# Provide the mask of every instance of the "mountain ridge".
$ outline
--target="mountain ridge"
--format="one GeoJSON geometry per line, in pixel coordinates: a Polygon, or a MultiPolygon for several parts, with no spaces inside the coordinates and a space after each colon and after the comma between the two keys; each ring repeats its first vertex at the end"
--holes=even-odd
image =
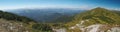
{"type": "MultiPolygon", "coordinates": [[[[64,25],[67,27],[69,28],[67,28],[69,32],[71,31],[78,32],[76,31],[86,32],[84,31],[88,32],[92,31],[90,32],[95,32],[102,31],[103,30],[104,32],[112,28],[112,27],[116,27],[120,28],[120,21],[119,23],[120,19],[119,21],[120,17],[117,13],[111,11],[104,8],[97,7],[99,8],[95,8],[82,13],[75,15],[74,19],[70,22],[69,22],[64,25]],[[110,27],[109,28],[105,28],[106,27],[110,27]],[[105,29],[104,31],[103,29],[104,27],[105,29]],[[100,27],[101,27],[101,28],[100,29],[100,27]],[[79,28],[79,29],[78,30],[78,28],[79,28]],[[96,29],[96,30],[95,31],[95,29],[96,29]]],[[[116,31],[118,31],[117,29],[116,31]]]]}
{"type": "Polygon", "coordinates": [[[65,16],[72,17],[74,15],[79,13],[82,12],[81,10],[71,9],[57,8],[55,9],[49,8],[47,9],[23,9],[13,10],[11,11],[9,10],[5,12],[10,12],[18,15],[25,16],[32,19],[36,20],[38,22],[53,22],[51,21],[55,22],[57,20],[53,20],[57,18],[63,17],[67,17],[65,16]],[[58,14],[59,14],[59,15],[58,16],[58,14]],[[59,16],[60,16],[61,17],[59,17],[59,16]]]}

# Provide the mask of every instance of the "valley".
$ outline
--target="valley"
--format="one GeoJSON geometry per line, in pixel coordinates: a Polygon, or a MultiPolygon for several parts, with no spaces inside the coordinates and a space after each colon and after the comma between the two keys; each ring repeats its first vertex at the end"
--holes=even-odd
{"type": "MultiPolygon", "coordinates": [[[[119,21],[120,17],[119,19],[120,16],[118,12],[115,12],[104,8],[98,7],[87,11],[79,12],[80,13],[76,12],[79,14],[76,14],[72,13],[75,15],[69,15],[65,14],[68,16],[63,17],[59,16],[59,13],[55,15],[57,16],[55,17],[49,18],[47,19],[53,19],[51,18],[56,18],[56,19],[54,19],[54,21],[46,22],[42,23],[44,22],[40,22],[33,20],[35,19],[32,19],[27,16],[24,17],[24,15],[16,14],[15,14],[12,12],[5,12],[1,11],[0,14],[1,12],[0,16],[1,14],[0,24],[1,24],[0,28],[1,26],[1,31],[6,32],[10,31],[13,32],[13,31],[16,32],[20,32],[18,31],[25,32],[117,32],[118,31],[119,32],[120,30],[120,21],[119,23],[120,19],[119,21]],[[72,17],[67,17],[70,16],[72,17]],[[56,22],[54,22],[55,20],[56,22]],[[59,18],[57,18],[56,17],[57,17],[59,18]]],[[[39,13],[38,15],[40,15],[39,13]]],[[[45,17],[47,17],[46,15],[45,17]]]]}
{"type": "Polygon", "coordinates": [[[120,0],[0,0],[0,32],[120,32],[120,0]]]}

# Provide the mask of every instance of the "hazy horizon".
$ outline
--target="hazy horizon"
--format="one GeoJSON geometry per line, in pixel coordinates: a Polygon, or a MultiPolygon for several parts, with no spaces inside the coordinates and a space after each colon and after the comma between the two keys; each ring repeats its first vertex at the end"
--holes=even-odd
{"type": "Polygon", "coordinates": [[[0,0],[0,5],[1,3],[0,8],[0,10],[9,9],[13,9],[26,8],[73,8],[86,9],[91,9],[97,7],[101,7],[110,9],[119,10],[120,10],[120,6],[119,2],[120,4],[119,0],[98,0],[100,1],[96,0],[90,0],[92,1],[88,0],[0,0]]]}

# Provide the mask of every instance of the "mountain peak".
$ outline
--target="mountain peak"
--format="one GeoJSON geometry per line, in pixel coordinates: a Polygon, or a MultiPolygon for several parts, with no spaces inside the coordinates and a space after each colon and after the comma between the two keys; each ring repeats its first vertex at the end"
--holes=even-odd
{"type": "Polygon", "coordinates": [[[72,23],[75,22],[75,24],[84,20],[91,20],[86,23],[85,21],[84,25],[89,26],[87,25],[97,24],[95,23],[99,24],[97,23],[102,24],[117,24],[115,23],[119,24],[118,21],[120,21],[120,20],[116,20],[119,19],[120,19],[118,14],[115,13],[111,11],[104,8],[99,7],[95,8],[86,12],[78,14],[79,15],[74,16],[75,20],[74,19],[72,23]],[[112,16],[112,17],[111,18],[111,16],[112,16]],[[94,23],[91,23],[92,22],[94,23]],[[88,24],[89,23],[91,24],[88,24]]]}
{"type": "Polygon", "coordinates": [[[90,10],[91,12],[89,13],[96,14],[100,14],[107,13],[111,13],[110,10],[104,8],[98,7],[90,10]]]}
{"type": "Polygon", "coordinates": [[[92,11],[107,11],[107,9],[101,7],[97,7],[97,8],[92,9],[92,11]]]}
{"type": "MultiPolygon", "coordinates": [[[[103,9],[102,7],[97,7],[93,9],[103,9]]],[[[104,9],[105,9],[105,8],[104,9]]]]}

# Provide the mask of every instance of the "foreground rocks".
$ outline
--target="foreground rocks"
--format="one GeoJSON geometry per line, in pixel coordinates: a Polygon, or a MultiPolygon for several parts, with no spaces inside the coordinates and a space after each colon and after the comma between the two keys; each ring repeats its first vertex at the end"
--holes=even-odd
{"type": "Polygon", "coordinates": [[[70,31],[75,32],[79,30],[79,32],[120,32],[120,25],[116,24],[95,24],[89,25],[87,26],[82,23],[85,23],[89,21],[90,20],[84,20],[80,21],[80,23],[78,23],[73,26],[69,27],[69,31],[72,32],[70,31]]]}
{"type": "Polygon", "coordinates": [[[18,23],[13,21],[9,21],[2,19],[0,19],[0,32],[31,32],[23,26],[23,23],[18,23]]]}

